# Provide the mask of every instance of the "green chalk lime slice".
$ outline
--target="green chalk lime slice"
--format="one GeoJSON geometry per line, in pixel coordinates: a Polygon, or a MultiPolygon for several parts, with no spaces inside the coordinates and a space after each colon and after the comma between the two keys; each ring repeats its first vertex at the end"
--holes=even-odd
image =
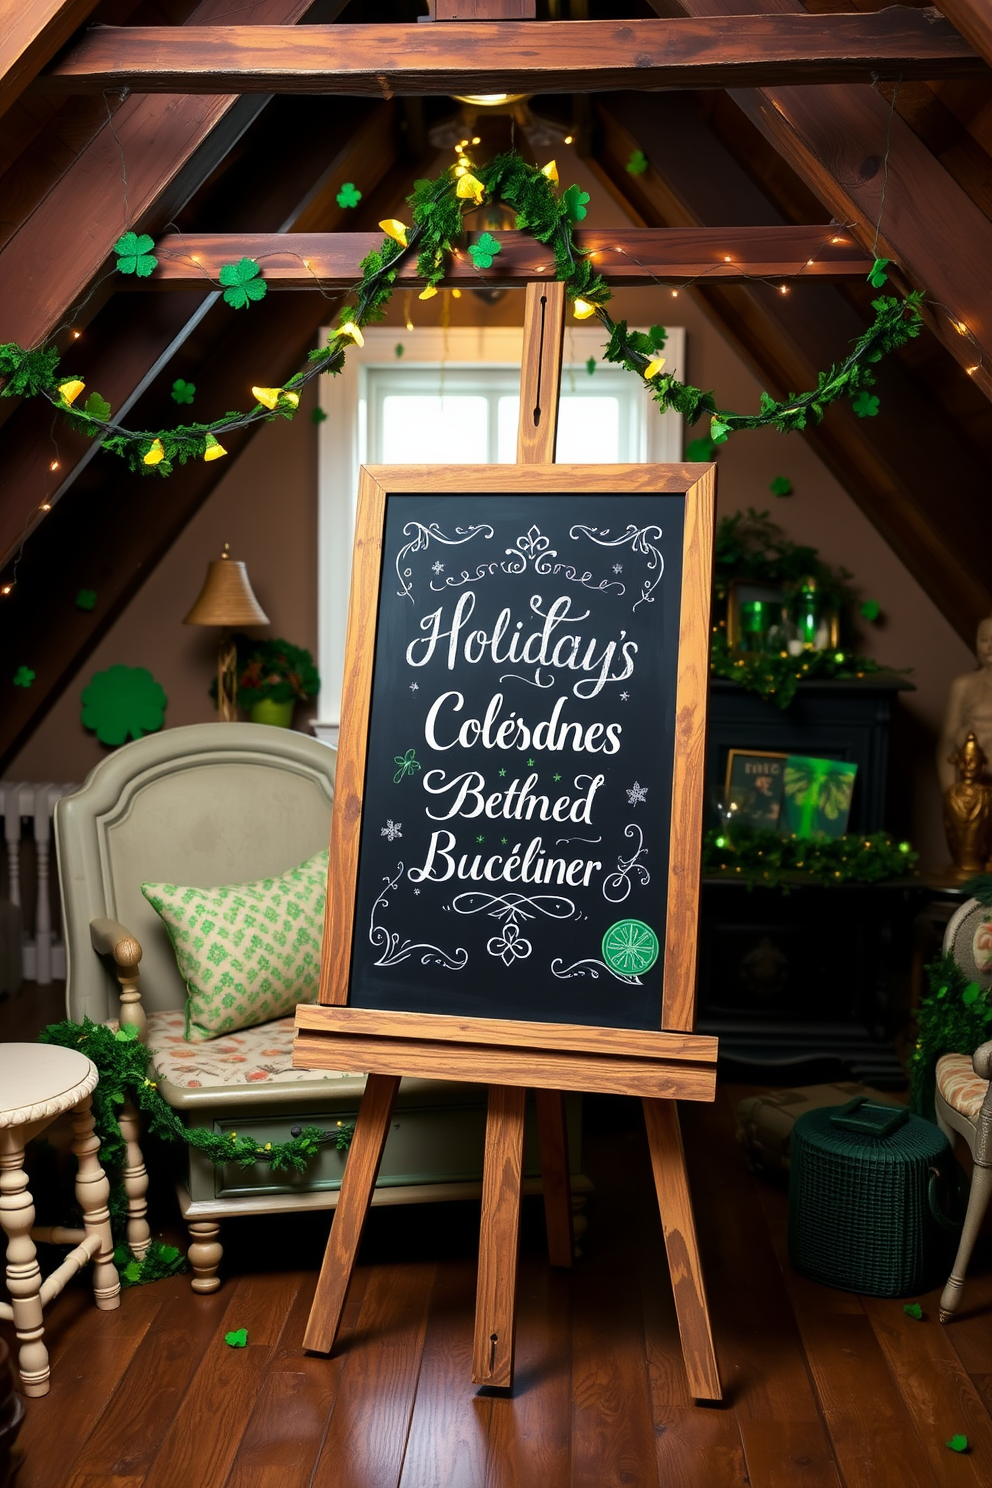
{"type": "Polygon", "coordinates": [[[639,975],[649,970],[658,958],[660,948],[657,934],[644,922],[633,918],[615,922],[605,933],[602,943],[603,958],[609,967],[622,975],[633,976],[639,975]]]}

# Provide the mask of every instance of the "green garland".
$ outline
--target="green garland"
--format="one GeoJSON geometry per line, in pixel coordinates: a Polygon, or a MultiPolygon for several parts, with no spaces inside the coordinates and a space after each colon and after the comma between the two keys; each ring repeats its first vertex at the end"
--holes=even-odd
{"type": "MultiPolygon", "coordinates": [[[[719,445],[735,430],[772,427],[786,433],[821,421],[828,404],[850,395],[856,412],[867,417],[877,412],[878,400],[865,391],[874,383],[873,364],[920,333],[922,294],[913,292],[902,301],[884,296],[872,302],[876,317],[843,361],[818,376],[816,388],[778,402],[763,392],[758,414],[739,414],[718,408],[714,394],[684,383],[657,367],[657,338],[629,330],[625,321],[614,322],[605,309],[611,292],[586,253],[574,241],[573,226],[585,216],[587,195],[574,186],[557,194],[549,177],[510,151],[482,167],[452,166],[437,179],[417,181],[411,199],[413,222],[403,243],[389,236],[363,260],[354,310],[344,310],[326,346],[311,352],[307,366],[273,393],[272,403],[258,402],[248,413],[230,412],[213,421],[156,430],[129,430],[112,418],[109,404],[93,391],[79,409],[71,404],[85,386],[82,379],[59,372],[60,354],[54,346],[27,350],[12,342],[0,346],[0,376],[6,379],[3,396],[44,396],[81,432],[125,459],[134,471],[166,475],[191,458],[214,459],[225,453],[219,437],[263,420],[294,417],[302,390],[316,375],[341,372],[348,346],[361,336],[361,327],[382,319],[393,290],[400,260],[416,251],[418,271],[431,291],[444,279],[447,261],[462,233],[463,213],[490,202],[503,201],[515,209],[517,229],[525,229],[554,253],[556,278],[566,284],[568,297],[583,313],[596,314],[610,337],[603,357],[642,376],[654,365],[648,384],[652,397],[662,410],[674,409],[691,424],[709,413],[711,439],[719,445]]],[[[228,302],[239,309],[264,296],[265,286],[256,261],[245,259],[220,271],[228,302]]],[[[129,232],[118,243],[118,270],[147,278],[156,264],[150,239],[129,232]]],[[[490,263],[500,244],[490,237],[483,255],[490,263]]],[[[469,250],[478,267],[482,260],[469,250]]]]}
{"type": "MultiPolygon", "coordinates": [[[[233,1162],[244,1168],[260,1162],[275,1172],[290,1170],[302,1173],[322,1146],[333,1145],[341,1152],[349,1149],[355,1125],[339,1122],[330,1132],[308,1125],[288,1142],[262,1145],[233,1131],[223,1135],[205,1128],[188,1128],[159,1093],[155,1082],[146,1077],[150,1054],[129,1026],[115,1030],[84,1017],[82,1024],[68,1020],[48,1026],[39,1036],[39,1041],[84,1052],[98,1068],[99,1081],[92,1097],[96,1133],[101,1142],[100,1160],[111,1181],[110,1209],[112,1230],[126,1281],[154,1280],[153,1275],[133,1272],[138,1265],[126,1250],[127,1197],[122,1182],[127,1150],[117,1117],[117,1110],[129,1096],[148,1119],[148,1132],[167,1141],[183,1142],[201,1152],[218,1168],[233,1162]]],[[[150,1271],[161,1258],[156,1252],[148,1266],[150,1271]]]]}
{"type": "Polygon", "coordinates": [[[741,877],[749,886],[760,885],[771,887],[812,882],[828,885],[844,883],[869,883],[906,876],[920,858],[908,842],[895,842],[886,832],[864,836],[852,834],[824,841],[787,836],[739,824],[732,831],[713,829],[704,834],[702,864],[704,873],[720,873],[730,878],[741,877]]]}
{"type": "Polygon", "coordinates": [[[992,989],[984,991],[978,982],[969,981],[950,954],[943,954],[927,966],[928,990],[917,1011],[917,1039],[910,1060],[911,1110],[930,1119],[934,1119],[935,1070],[937,1059],[950,1052],[970,1054],[992,1036],[992,989]]]}
{"type": "Polygon", "coordinates": [[[805,651],[798,656],[758,653],[740,657],[731,652],[724,633],[715,628],[712,641],[710,662],[712,674],[732,681],[785,709],[793,699],[799,682],[817,679],[850,679],[893,670],[882,666],[872,658],[843,651],[805,651]]]}

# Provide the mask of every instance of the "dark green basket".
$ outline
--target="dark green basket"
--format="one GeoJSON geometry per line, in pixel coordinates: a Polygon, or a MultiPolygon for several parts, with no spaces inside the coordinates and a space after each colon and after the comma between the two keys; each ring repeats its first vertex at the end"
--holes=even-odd
{"type": "Polygon", "coordinates": [[[794,1267],[811,1279],[836,1288],[878,1296],[901,1296],[925,1291],[946,1278],[960,1224],[946,1217],[942,1205],[955,1182],[953,1158],[946,1139],[935,1125],[900,1109],[859,1097],[840,1108],[822,1108],[805,1113],[795,1124],[791,1146],[789,1218],[789,1252],[794,1267]]]}

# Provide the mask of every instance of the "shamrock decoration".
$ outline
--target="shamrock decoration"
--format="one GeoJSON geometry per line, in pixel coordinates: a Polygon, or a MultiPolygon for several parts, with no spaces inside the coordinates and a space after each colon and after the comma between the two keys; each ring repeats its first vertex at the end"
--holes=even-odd
{"type": "Polygon", "coordinates": [[[870,417],[877,415],[879,408],[879,400],[878,396],[870,394],[866,391],[861,391],[853,401],[853,410],[859,418],[870,417]]]}
{"type": "Polygon", "coordinates": [[[154,246],[154,240],[147,234],[136,235],[132,230],[123,234],[114,245],[113,251],[118,255],[116,267],[121,274],[134,274],[140,277],[149,277],[157,265],[158,260],[150,251],[154,246]]]}
{"type": "Polygon", "coordinates": [[[974,981],[970,981],[965,987],[962,992],[961,997],[962,1003],[966,1006],[971,1006],[976,1002],[981,994],[981,990],[979,984],[974,981]]]}
{"type": "Polygon", "coordinates": [[[727,437],[731,431],[731,426],[714,416],[711,420],[710,431],[710,436],[714,444],[721,444],[725,442],[727,437]]]}
{"type": "Polygon", "coordinates": [[[226,1332],[224,1340],[227,1345],[233,1348],[242,1348],[246,1347],[248,1339],[247,1329],[242,1328],[226,1332]]]}
{"type": "Polygon", "coordinates": [[[325,421],[328,416],[324,410],[318,405],[313,408],[310,415],[311,421],[315,424],[319,424],[325,421]]]}
{"type": "Polygon", "coordinates": [[[110,746],[120,745],[128,738],[139,738],[162,727],[167,700],[164,690],[147,669],[116,665],[95,675],[82,693],[82,722],[84,727],[94,730],[99,741],[110,746]]]}
{"type": "Polygon", "coordinates": [[[923,1312],[920,1303],[912,1303],[910,1304],[905,1304],[903,1308],[904,1313],[916,1320],[923,1320],[923,1312]]]}
{"type": "Polygon", "coordinates": [[[36,673],[25,665],[21,665],[17,670],[12,681],[16,687],[29,688],[36,678],[36,673]]]}
{"type": "Polygon", "coordinates": [[[337,204],[343,208],[356,208],[362,198],[362,194],[352,182],[345,182],[336,196],[337,204]]]}
{"type": "Polygon", "coordinates": [[[422,769],[422,765],[415,759],[415,749],[411,748],[402,756],[394,756],[394,763],[399,767],[393,777],[394,783],[398,783],[407,776],[411,776],[422,769]]]}
{"type": "Polygon", "coordinates": [[[405,350],[404,344],[398,342],[394,348],[394,353],[397,359],[401,359],[404,354],[405,350]]]}
{"type": "Polygon", "coordinates": [[[956,1434],[944,1444],[953,1451],[959,1453],[967,1452],[969,1448],[969,1442],[967,1436],[960,1434],[956,1434]]]}
{"type": "Polygon", "coordinates": [[[179,378],[174,381],[170,395],[173,401],[178,404],[192,404],[196,390],[195,384],[179,378]]]}
{"type": "Polygon", "coordinates": [[[244,256],[238,263],[221,266],[219,277],[220,283],[225,286],[224,301],[234,309],[247,307],[250,301],[258,301],[265,297],[268,287],[260,275],[260,266],[256,260],[244,256]]]}
{"type": "Polygon", "coordinates": [[[582,221],[587,215],[587,204],[590,200],[590,195],[576,184],[569,187],[563,194],[561,199],[571,221],[576,222],[582,221]]]}
{"type": "Polygon", "coordinates": [[[714,440],[707,436],[701,436],[689,442],[685,451],[685,457],[687,461],[696,462],[710,462],[714,457],[716,452],[714,440]]]}
{"type": "Polygon", "coordinates": [[[874,622],[878,619],[880,612],[880,605],[878,601],[872,600],[865,600],[860,607],[860,613],[862,617],[870,622],[874,622]]]}
{"type": "Polygon", "coordinates": [[[647,334],[651,345],[651,349],[656,352],[664,348],[667,341],[667,329],[659,325],[652,325],[647,334]]]}
{"type": "Polygon", "coordinates": [[[477,242],[469,247],[468,251],[476,268],[481,269],[489,268],[492,264],[494,256],[501,251],[501,244],[489,232],[483,232],[477,242]]]}
{"type": "Polygon", "coordinates": [[[778,497],[786,497],[793,494],[793,487],[791,482],[787,477],[781,476],[777,476],[770,483],[769,488],[772,494],[778,497]]]}
{"type": "Polygon", "coordinates": [[[596,358],[590,355],[585,365],[588,376],[593,376],[595,373],[597,365],[596,358]]]}
{"type": "Polygon", "coordinates": [[[873,287],[879,289],[885,285],[888,277],[885,271],[890,261],[886,258],[876,258],[866,281],[873,287]]]}
{"type": "Polygon", "coordinates": [[[648,168],[648,162],[647,158],[642,150],[638,148],[633,151],[627,163],[625,168],[627,172],[635,176],[645,173],[648,168]]]}
{"type": "Polygon", "coordinates": [[[110,416],[111,404],[98,393],[93,391],[83,405],[83,412],[105,422],[110,416]]]}
{"type": "Polygon", "coordinates": [[[95,607],[97,596],[96,591],[88,588],[83,588],[78,591],[75,602],[78,609],[86,611],[92,611],[95,607]]]}

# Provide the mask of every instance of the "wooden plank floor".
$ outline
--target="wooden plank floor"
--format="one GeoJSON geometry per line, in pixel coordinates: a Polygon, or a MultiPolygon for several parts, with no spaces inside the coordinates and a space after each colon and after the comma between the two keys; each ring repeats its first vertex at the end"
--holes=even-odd
{"type": "MultiPolygon", "coordinates": [[[[589,1098],[586,1113],[586,1169],[595,1184],[581,1257],[571,1274],[551,1272],[544,1259],[540,1204],[525,1201],[518,1308],[517,1382],[512,1397],[479,1393],[469,1383],[478,1212],[471,1203],[374,1210],[334,1359],[304,1355],[300,1344],[326,1233],[327,1217],[243,1220],[225,1227],[224,1287],[212,1297],[195,1297],[185,1277],[127,1291],[118,1313],[96,1313],[83,1284],[73,1284],[46,1313],[54,1383],[48,1398],[29,1402],[17,1488],[533,1488],[971,1488],[992,1484],[992,1242],[980,1241],[959,1321],[944,1329],[936,1321],[937,1291],[920,1298],[926,1321],[907,1318],[901,1302],[862,1298],[820,1287],[793,1272],[786,1255],[786,1195],[751,1175],[733,1138],[737,1089],[727,1087],[712,1106],[682,1106],[684,1132],[726,1405],[697,1408],[688,1397],[639,1107],[625,1099],[589,1098]],[[957,1432],[969,1436],[971,1452],[957,1456],[943,1444],[957,1432]],[[228,1349],[223,1333],[244,1326],[247,1348],[228,1349]]],[[[56,1004],[30,990],[0,1008],[0,1038],[30,1038],[34,1024],[59,1015],[56,1004]]],[[[178,1238],[173,1198],[161,1182],[158,1228],[178,1238]]]]}

